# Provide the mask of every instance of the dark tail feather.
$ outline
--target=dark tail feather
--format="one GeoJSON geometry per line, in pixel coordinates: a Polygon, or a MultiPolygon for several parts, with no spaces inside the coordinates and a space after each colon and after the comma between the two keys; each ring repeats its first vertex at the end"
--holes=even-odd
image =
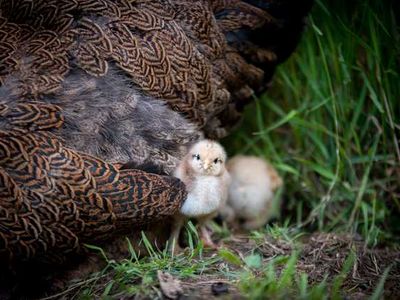
{"type": "MultiPolygon", "coordinates": [[[[266,89],[275,71],[276,66],[286,60],[295,49],[298,43],[304,28],[305,22],[305,18],[309,12],[312,6],[313,0],[306,0],[302,1],[292,0],[243,0],[241,1],[232,1],[224,2],[224,5],[215,5],[214,10],[217,21],[222,29],[225,33],[229,46],[238,51],[240,55],[245,61],[245,63],[234,61],[231,65],[238,65],[235,69],[236,74],[250,87],[249,91],[260,93],[266,89]]],[[[235,98],[236,108],[240,111],[251,98],[249,93],[246,97],[239,94],[235,98]]]]}

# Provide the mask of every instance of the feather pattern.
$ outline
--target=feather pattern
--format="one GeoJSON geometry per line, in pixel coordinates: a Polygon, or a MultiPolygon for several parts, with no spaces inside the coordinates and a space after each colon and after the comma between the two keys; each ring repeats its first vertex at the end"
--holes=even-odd
{"type": "Polygon", "coordinates": [[[132,169],[152,165],[159,173],[171,174],[189,146],[204,136],[216,139],[226,136],[237,124],[244,106],[255,94],[268,86],[276,65],[284,60],[294,49],[303,26],[303,18],[309,10],[311,1],[277,0],[204,0],[198,1],[176,0],[9,0],[0,2],[0,255],[5,261],[33,259],[62,262],[70,254],[83,252],[82,243],[102,242],[135,226],[172,215],[178,210],[186,196],[185,186],[175,178],[132,169]]]}

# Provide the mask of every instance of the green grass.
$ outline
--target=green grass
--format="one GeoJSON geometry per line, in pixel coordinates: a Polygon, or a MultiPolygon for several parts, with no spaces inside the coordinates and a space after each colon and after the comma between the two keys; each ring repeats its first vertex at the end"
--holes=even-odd
{"type": "MultiPolygon", "coordinates": [[[[327,292],[327,284],[326,279],[315,285],[310,285],[308,282],[308,277],[306,273],[297,274],[296,269],[297,256],[294,252],[289,258],[282,257],[278,257],[267,264],[263,271],[262,276],[255,276],[252,274],[248,274],[243,277],[240,283],[241,290],[246,298],[251,299],[265,299],[266,294],[272,299],[328,299],[329,295],[327,292]],[[278,277],[276,274],[276,265],[285,265],[278,277]]],[[[334,296],[339,294],[336,290],[334,296]]]]}
{"type": "Polygon", "coordinates": [[[400,195],[399,191],[400,173],[400,103],[399,51],[400,38],[393,11],[389,2],[371,1],[356,1],[350,4],[344,1],[316,1],[305,35],[295,54],[277,70],[272,89],[252,106],[247,108],[244,122],[239,131],[224,142],[233,155],[238,152],[262,156],[272,161],[284,177],[283,208],[281,220],[290,219],[290,224],[315,230],[356,232],[362,235],[370,246],[393,239],[399,232],[395,225],[400,214],[400,195]]]}
{"type": "Polygon", "coordinates": [[[130,296],[139,295],[142,297],[148,297],[152,299],[161,299],[162,297],[157,276],[157,271],[165,271],[180,279],[185,279],[196,278],[201,275],[214,274],[222,274],[226,275],[225,269],[219,267],[218,263],[224,259],[220,256],[204,256],[202,243],[198,243],[198,237],[197,232],[193,232],[193,226],[190,222],[187,228],[188,240],[196,243],[195,247],[192,242],[186,254],[173,255],[169,252],[167,247],[163,250],[158,249],[151,243],[142,231],[141,242],[144,246],[148,255],[142,257],[136,252],[128,239],[126,239],[130,255],[128,258],[118,261],[108,258],[103,249],[92,245],[86,245],[86,247],[99,254],[106,261],[106,267],[100,272],[92,274],[88,279],[78,281],[70,285],[68,289],[56,295],[51,296],[49,299],[53,299],[58,297],[68,295],[67,299],[117,299],[130,296]]]}
{"type": "MultiPolygon", "coordinates": [[[[172,255],[166,250],[162,250],[155,248],[143,233],[141,241],[144,245],[149,255],[141,258],[126,239],[129,246],[130,257],[119,261],[109,259],[103,249],[93,246],[87,246],[102,255],[107,264],[103,270],[86,279],[72,284],[68,290],[45,299],[54,299],[61,296],[71,299],[117,299],[137,296],[141,299],[164,299],[157,275],[158,270],[167,272],[179,280],[185,281],[189,280],[210,282],[215,281],[225,281],[238,287],[236,292],[247,299],[265,299],[266,295],[271,299],[343,299],[349,291],[344,288],[345,279],[351,274],[357,259],[356,250],[350,249],[338,273],[334,275],[326,273],[321,281],[310,280],[310,274],[304,271],[304,266],[308,264],[299,257],[303,246],[299,235],[274,226],[258,231],[254,231],[250,237],[257,242],[255,247],[249,251],[243,253],[241,249],[222,248],[216,253],[204,255],[202,245],[198,241],[198,237],[195,233],[191,239],[196,242],[197,246],[190,246],[186,254],[172,255]],[[293,246],[293,251],[267,258],[259,252],[258,247],[265,244],[265,237],[271,235],[275,239],[284,240],[293,246]]],[[[386,268],[383,273],[372,294],[370,299],[380,299],[383,294],[385,281],[389,273],[390,268],[386,268]]],[[[189,236],[193,230],[189,225],[188,230],[189,236]]]]}

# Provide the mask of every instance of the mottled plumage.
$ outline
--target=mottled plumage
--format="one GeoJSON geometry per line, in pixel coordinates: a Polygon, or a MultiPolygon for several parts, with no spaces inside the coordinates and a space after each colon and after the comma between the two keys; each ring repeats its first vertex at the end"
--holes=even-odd
{"type": "Polygon", "coordinates": [[[244,105],[258,92],[266,88],[276,66],[293,51],[303,26],[303,18],[309,9],[311,1],[245,0],[188,1],[184,0],[120,0],[5,0],[0,2],[0,257],[6,261],[32,259],[43,261],[63,261],[69,254],[81,252],[83,243],[102,242],[141,224],[175,214],[186,196],[185,186],[175,178],[130,169],[152,165],[161,173],[170,174],[189,146],[203,136],[217,138],[225,136],[237,123],[244,105]]]}
{"type": "Polygon", "coordinates": [[[183,184],[175,178],[151,174],[135,170],[118,170],[112,165],[92,156],[67,148],[51,133],[36,128],[48,128],[61,125],[62,121],[57,116],[56,107],[40,104],[24,103],[11,108],[3,106],[2,116],[9,119],[13,125],[10,130],[0,132],[0,193],[1,197],[0,216],[0,258],[11,260],[29,259],[35,256],[47,261],[63,261],[65,253],[80,252],[82,243],[100,241],[110,237],[114,231],[127,231],[131,226],[143,224],[155,217],[160,218],[170,215],[178,209],[186,194],[183,184]]]}

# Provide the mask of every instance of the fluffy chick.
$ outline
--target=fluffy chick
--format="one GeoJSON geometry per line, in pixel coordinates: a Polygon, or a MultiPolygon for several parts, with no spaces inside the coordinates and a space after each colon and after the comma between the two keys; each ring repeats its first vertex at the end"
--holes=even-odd
{"type": "Polygon", "coordinates": [[[282,180],[275,169],[266,161],[260,157],[239,155],[230,159],[227,163],[227,168],[231,177],[231,183],[229,187],[228,198],[227,204],[221,210],[222,216],[229,222],[240,220],[244,221],[242,225],[244,229],[251,230],[256,229],[262,226],[267,222],[271,215],[272,202],[276,189],[282,186],[282,180]]]}
{"type": "Polygon", "coordinates": [[[189,218],[194,218],[198,220],[201,237],[205,246],[216,247],[211,238],[206,226],[208,221],[218,214],[218,211],[226,204],[228,187],[230,182],[230,177],[225,167],[226,158],[226,154],[223,148],[219,143],[209,140],[202,140],[193,145],[189,151],[179,164],[174,175],[184,182],[187,188],[188,195],[180,210],[180,214],[175,217],[175,221],[170,240],[170,245],[173,251],[179,251],[178,238],[182,227],[189,218]]]}

